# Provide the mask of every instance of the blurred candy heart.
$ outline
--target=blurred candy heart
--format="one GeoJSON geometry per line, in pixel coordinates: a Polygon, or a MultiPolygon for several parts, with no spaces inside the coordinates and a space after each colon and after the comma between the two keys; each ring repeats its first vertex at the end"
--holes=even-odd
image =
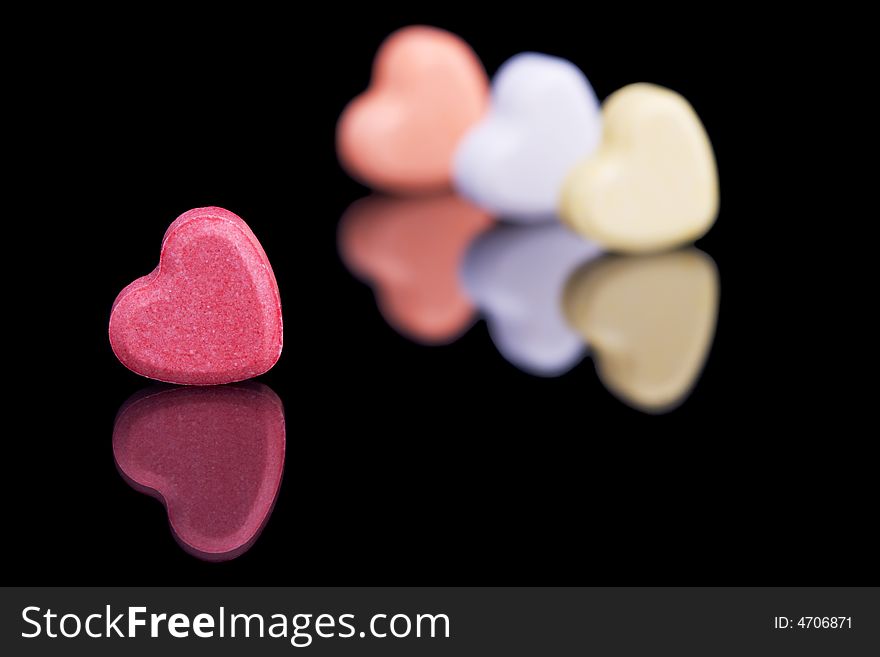
{"type": "Polygon", "coordinates": [[[155,386],[135,394],[121,408],[115,421],[112,441],[114,458],[121,473],[134,489],[157,497],[165,506],[174,536],[187,552],[203,560],[220,561],[235,558],[253,545],[271,514],[282,478],[285,452],[285,423],[282,403],[271,389],[262,384],[246,383],[233,386],[175,388],[155,386]]]}
{"type": "Polygon", "coordinates": [[[279,358],[282,347],[282,318],[279,292],[271,266],[259,241],[244,221],[233,213],[220,207],[192,209],[179,217],[168,227],[162,242],[159,264],[153,272],[134,281],[120,292],[111,309],[109,335],[112,350],[123,365],[140,375],[169,383],[205,385],[228,383],[255,377],[271,369],[279,358]]]}
{"type": "Polygon", "coordinates": [[[454,170],[456,190],[482,207],[511,220],[524,222],[547,221],[556,218],[561,190],[566,176],[577,162],[592,154],[601,137],[601,121],[598,101],[588,80],[576,66],[563,59],[535,53],[524,53],[511,58],[501,67],[493,80],[491,106],[487,115],[467,133],[456,152],[454,170]]]}
{"type": "Polygon", "coordinates": [[[376,55],[370,87],[347,106],[339,120],[337,128],[337,151],[341,163],[350,174],[371,187],[392,193],[415,193],[450,189],[453,152],[461,137],[484,113],[488,103],[488,78],[477,56],[465,42],[451,33],[431,27],[413,26],[399,30],[387,38],[376,55]]]}
{"type": "Polygon", "coordinates": [[[561,307],[562,290],[568,276],[576,266],[599,255],[599,247],[556,223],[532,226],[499,226],[480,236],[468,251],[462,273],[466,290],[485,316],[490,334],[498,350],[509,362],[529,373],[542,376],[559,376],[581,361],[586,349],[583,338],[567,326],[561,307]]]}
{"type": "Polygon", "coordinates": [[[569,323],[590,343],[597,372],[606,387],[624,402],[640,410],[656,413],[672,410],[686,398],[699,376],[712,343],[716,323],[719,294],[718,274],[714,262],[704,253],[692,248],[683,251],[641,256],[609,256],[580,268],[572,275],[565,288],[563,304],[569,323]]]}
{"type": "Polygon", "coordinates": [[[627,252],[643,252],[668,248],[695,240],[710,228],[718,213],[718,182],[716,165],[711,145],[699,118],[686,100],[672,91],[650,84],[634,84],[621,89],[607,99],[603,108],[604,133],[601,145],[595,154],[572,171],[564,185],[560,215],[573,228],[609,249],[627,252]]]}
{"type": "Polygon", "coordinates": [[[398,199],[374,195],[357,201],[348,208],[340,222],[339,233],[339,254],[352,273],[373,285],[378,307],[385,320],[400,333],[415,341],[428,344],[441,344],[455,339],[473,323],[475,310],[459,283],[458,273],[465,251],[472,240],[493,223],[487,213],[452,195],[417,199],[398,199]]]}

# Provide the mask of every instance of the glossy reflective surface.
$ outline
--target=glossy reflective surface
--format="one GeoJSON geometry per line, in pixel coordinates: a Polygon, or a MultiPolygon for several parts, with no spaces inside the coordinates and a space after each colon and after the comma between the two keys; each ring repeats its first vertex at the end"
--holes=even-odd
{"type": "Polygon", "coordinates": [[[116,418],[113,434],[113,455],[120,472],[132,488],[159,498],[166,507],[171,528],[182,548],[194,556],[208,561],[223,561],[239,556],[253,545],[271,514],[282,478],[285,452],[285,423],[282,403],[275,393],[265,385],[251,382],[226,386],[177,388],[153,386],[136,393],[123,404],[116,418]]]}
{"type": "Polygon", "coordinates": [[[699,377],[713,341],[719,301],[719,276],[712,257],[692,247],[658,254],[629,256],[605,254],[597,244],[581,237],[557,221],[538,225],[515,225],[499,222],[489,228],[489,217],[454,196],[400,199],[374,195],[355,202],[344,214],[339,231],[339,253],[352,272],[372,282],[383,318],[404,336],[424,345],[448,343],[462,337],[479,314],[485,321],[493,343],[502,357],[525,373],[541,377],[563,376],[590,354],[601,383],[620,400],[635,409],[652,414],[669,412],[685,401],[699,377]]]}
{"type": "Polygon", "coordinates": [[[130,21],[125,32],[96,28],[54,65],[42,86],[47,92],[46,149],[30,149],[45,166],[35,170],[34,211],[11,221],[28,239],[8,241],[12,263],[10,326],[31,339],[10,342],[11,426],[28,423],[6,457],[13,524],[6,525],[8,584],[47,586],[114,583],[169,585],[351,585],[477,582],[538,584],[664,584],[675,578],[694,583],[796,580],[807,572],[818,579],[855,581],[878,563],[869,520],[876,509],[869,442],[855,438],[838,449],[804,448],[809,429],[859,427],[859,397],[831,394],[851,380],[821,366],[848,362],[846,356],[821,349],[825,318],[849,328],[855,309],[818,310],[823,281],[838,270],[801,241],[822,214],[797,165],[788,168],[779,129],[798,116],[779,103],[783,121],[766,120],[781,75],[721,20],[716,30],[700,30],[657,6],[654,20],[633,20],[633,5],[605,4],[601,23],[627,24],[627,47],[621,48],[621,30],[591,29],[548,12],[508,12],[501,30],[496,16],[437,4],[384,13],[369,5],[326,8],[327,20],[306,21],[300,37],[290,38],[291,22],[253,15],[254,30],[243,29],[242,12],[212,12],[213,33],[234,35],[234,47],[209,47],[178,21],[163,21],[164,35],[143,21],[130,21]],[[370,61],[386,34],[413,21],[445,26],[467,37],[492,74],[513,54],[529,47],[567,57],[588,75],[600,100],[637,79],[659,82],[691,100],[712,139],[723,179],[719,220],[697,245],[718,264],[722,290],[716,335],[700,379],[682,406],[660,418],[633,410],[605,389],[587,353],[581,364],[555,379],[524,374],[498,354],[485,321],[479,320],[452,344],[429,348],[399,337],[378,313],[372,289],[351,275],[336,255],[337,222],[351,203],[368,193],[339,168],[332,141],[342,107],[370,84],[370,61]],[[220,565],[191,558],[173,540],[162,504],[131,489],[114,466],[110,434],[121,403],[148,383],[119,364],[108,345],[106,328],[113,298],[126,283],[155,266],[157,247],[171,217],[189,208],[218,204],[245,217],[269,255],[281,291],[286,345],[278,364],[261,378],[284,401],[288,426],[299,424],[273,514],[251,551],[220,565]],[[793,490],[823,504],[791,504],[793,490]]]}

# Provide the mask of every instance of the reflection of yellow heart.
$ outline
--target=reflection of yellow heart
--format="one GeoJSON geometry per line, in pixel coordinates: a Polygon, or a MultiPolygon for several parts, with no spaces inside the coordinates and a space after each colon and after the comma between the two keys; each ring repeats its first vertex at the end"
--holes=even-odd
{"type": "Polygon", "coordinates": [[[710,142],[698,117],[687,101],[675,92],[651,84],[634,84],[623,88],[610,96],[603,105],[604,140],[594,155],[574,168],[563,187],[560,212],[563,219],[575,229],[609,249],[630,252],[642,252],[668,248],[697,239],[705,233],[715,220],[718,209],[718,185],[716,164],[710,142]]]}
{"type": "Polygon", "coordinates": [[[714,335],[719,295],[718,274],[713,261],[701,251],[692,248],[670,253],[639,256],[609,256],[581,267],[568,279],[563,298],[564,311],[571,326],[585,337],[592,349],[596,369],[605,386],[625,402],[641,410],[657,413],[669,411],[684,400],[700,374],[714,335]]]}

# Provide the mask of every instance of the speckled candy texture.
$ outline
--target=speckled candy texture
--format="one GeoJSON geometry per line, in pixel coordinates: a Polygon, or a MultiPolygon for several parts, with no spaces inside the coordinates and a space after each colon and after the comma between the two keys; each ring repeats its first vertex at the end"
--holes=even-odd
{"type": "Polygon", "coordinates": [[[285,451],[285,424],[282,402],[271,389],[254,381],[231,386],[175,388],[157,385],[137,393],[124,404],[116,418],[112,441],[114,458],[122,475],[135,489],[159,498],[166,507],[172,531],[183,548],[192,555],[211,561],[228,560],[241,554],[253,544],[270,516],[282,479],[285,451]]]}
{"type": "Polygon", "coordinates": [[[121,363],[137,374],[164,382],[201,385],[230,383],[258,376],[275,366],[282,349],[282,315],[278,287],[269,261],[257,238],[243,220],[230,211],[215,207],[192,209],[176,219],[167,229],[162,243],[159,264],[153,272],[134,281],[121,291],[112,307],[109,328],[110,345],[121,363]]]}

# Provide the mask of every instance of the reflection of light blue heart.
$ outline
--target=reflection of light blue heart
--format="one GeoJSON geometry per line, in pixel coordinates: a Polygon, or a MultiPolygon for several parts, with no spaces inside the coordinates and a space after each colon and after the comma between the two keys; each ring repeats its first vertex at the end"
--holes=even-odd
{"type": "Polygon", "coordinates": [[[457,191],[479,205],[508,219],[523,223],[550,221],[555,217],[562,185],[572,167],[595,151],[601,136],[601,118],[598,100],[588,80],[576,66],[566,60],[536,53],[524,53],[511,58],[500,68],[493,81],[491,107],[485,118],[470,130],[459,145],[454,162],[454,177],[457,191]]]}
{"type": "Polygon", "coordinates": [[[498,226],[477,239],[467,253],[462,270],[463,284],[475,305],[482,311],[494,343],[505,359],[526,372],[541,376],[558,376],[569,370],[583,358],[586,348],[583,339],[567,326],[560,304],[565,281],[573,269],[600,254],[599,247],[575,234],[558,223],[530,226],[498,226]]]}

